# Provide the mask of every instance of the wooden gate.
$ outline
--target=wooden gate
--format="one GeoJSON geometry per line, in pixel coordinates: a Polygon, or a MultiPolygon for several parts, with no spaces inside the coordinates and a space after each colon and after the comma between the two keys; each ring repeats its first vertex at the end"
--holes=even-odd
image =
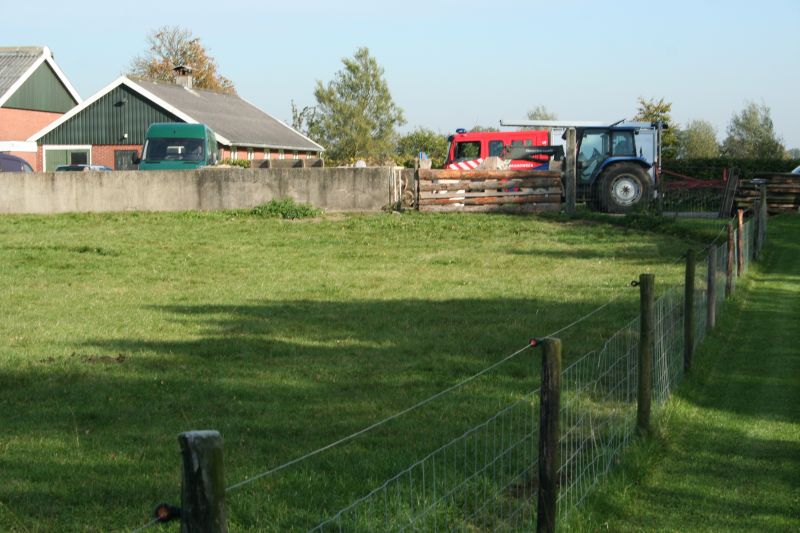
{"type": "Polygon", "coordinates": [[[451,212],[455,211],[472,212],[557,212],[561,210],[562,192],[561,172],[556,170],[548,171],[516,170],[442,170],[420,169],[418,173],[417,186],[417,207],[421,211],[451,212]]]}

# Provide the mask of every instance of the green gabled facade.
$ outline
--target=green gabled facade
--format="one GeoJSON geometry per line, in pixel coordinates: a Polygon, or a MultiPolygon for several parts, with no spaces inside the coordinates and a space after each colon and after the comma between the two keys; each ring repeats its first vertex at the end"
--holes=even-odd
{"type": "Polygon", "coordinates": [[[48,63],[44,61],[35,71],[10,97],[1,107],[38,111],[65,113],[78,104],[59,78],[53,69],[48,63]]]}
{"type": "Polygon", "coordinates": [[[184,122],[123,84],[113,89],[61,124],[40,138],[38,143],[48,145],[132,145],[141,146],[144,141],[146,130],[152,122],[184,122]]]}

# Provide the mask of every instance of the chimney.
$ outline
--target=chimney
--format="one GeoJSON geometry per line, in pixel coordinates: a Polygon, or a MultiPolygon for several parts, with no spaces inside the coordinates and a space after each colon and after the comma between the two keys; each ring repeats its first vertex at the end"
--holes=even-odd
{"type": "Polygon", "coordinates": [[[192,68],[186,65],[179,65],[172,69],[175,74],[175,83],[189,89],[191,89],[193,85],[192,68]]]}

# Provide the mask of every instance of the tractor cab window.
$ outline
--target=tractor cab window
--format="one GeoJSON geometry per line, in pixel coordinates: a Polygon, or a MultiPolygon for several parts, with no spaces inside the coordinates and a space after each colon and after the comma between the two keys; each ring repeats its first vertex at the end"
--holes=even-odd
{"type": "Polygon", "coordinates": [[[579,178],[583,181],[589,181],[596,170],[598,170],[601,164],[608,156],[610,152],[609,131],[592,131],[590,130],[583,133],[577,158],[579,165],[579,178]]]}
{"type": "Polygon", "coordinates": [[[490,140],[489,143],[489,157],[502,157],[505,147],[503,141],[499,140],[490,140]]]}
{"type": "Polygon", "coordinates": [[[635,157],[636,153],[634,141],[634,135],[632,131],[621,131],[612,133],[612,156],[624,156],[635,157]]]}
{"type": "Polygon", "coordinates": [[[480,158],[480,141],[472,141],[470,142],[461,142],[457,143],[455,153],[455,161],[461,161],[480,158]]]}

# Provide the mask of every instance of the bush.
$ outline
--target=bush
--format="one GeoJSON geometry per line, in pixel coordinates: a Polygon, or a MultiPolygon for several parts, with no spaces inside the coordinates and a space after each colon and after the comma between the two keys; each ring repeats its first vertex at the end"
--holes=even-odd
{"type": "Polygon", "coordinates": [[[699,159],[687,159],[665,160],[662,168],[681,174],[700,179],[718,180],[722,178],[722,169],[726,167],[739,167],[741,179],[751,179],[755,174],[764,173],[780,173],[789,172],[800,164],[800,161],[788,159],[741,159],[722,157],[719,158],[699,159]]]}
{"type": "Polygon", "coordinates": [[[298,203],[289,198],[272,200],[256,207],[251,210],[252,215],[264,217],[271,217],[287,219],[296,219],[314,217],[321,215],[323,211],[305,203],[298,203]]]}
{"type": "Polygon", "coordinates": [[[227,158],[220,161],[219,164],[222,165],[235,166],[248,169],[251,168],[251,161],[244,159],[237,159],[227,158]]]}

